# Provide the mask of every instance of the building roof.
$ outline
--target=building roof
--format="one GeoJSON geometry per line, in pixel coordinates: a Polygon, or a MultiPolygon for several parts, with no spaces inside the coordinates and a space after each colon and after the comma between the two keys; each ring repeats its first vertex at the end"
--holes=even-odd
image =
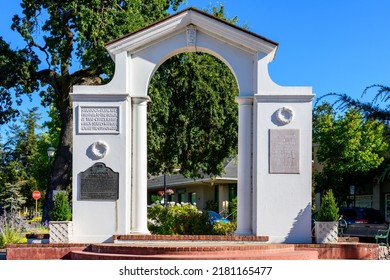
{"type": "MultiPolygon", "coordinates": [[[[236,159],[231,159],[227,161],[226,160],[225,171],[222,175],[213,178],[206,174],[202,174],[201,178],[194,179],[190,178],[186,178],[181,174],[166,174],[166,185],[170,187],[178,187],[184,185],[202,184],[207,183],[211,184],[212,183],[217,184],[237,183],[237,166],[236,159]]],[[[163,187],[164,185],[164,174],[157,176],[153,176],[148,179],[147,185],[148,189],[157,189],[163,187]]]]}

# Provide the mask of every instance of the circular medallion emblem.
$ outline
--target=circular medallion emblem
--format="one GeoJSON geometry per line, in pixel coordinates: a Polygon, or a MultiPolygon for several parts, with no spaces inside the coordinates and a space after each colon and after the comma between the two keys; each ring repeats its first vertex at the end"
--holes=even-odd
{"type": "Polygon", "coordinates": [[[294,113],[292,109],[287,107],[281,107],[283,108],[279,108],[276,113],[276,117],[279,122],[284,125],[289,123],[292,121],[294,113]]]}
{"type": "Polygon", "coordinates": [[[101,141],[97,141],[92,144],[91,149],[92,154],[97,158],[101,159],[102,158],[108,154],[109,147],[108,146],[105,142],[101,141]]]}

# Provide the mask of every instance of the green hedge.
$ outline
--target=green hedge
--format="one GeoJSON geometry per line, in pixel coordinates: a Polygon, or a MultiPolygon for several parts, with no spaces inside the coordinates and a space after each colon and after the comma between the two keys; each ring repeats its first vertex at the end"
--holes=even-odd
{"type": "Polygon", "coordinates": [[[236,227],[236,223],[232,222],[224,224],[222,223],[216,223],[212,225],[209,223],[207,214],[197,209],[196,205],[188,203],[179,204],[169,203],[165,206],[157,203],[152,206],[148,209],[148,229],[152,234],[175,235],[231,235],[234,231],[236,227]]]}

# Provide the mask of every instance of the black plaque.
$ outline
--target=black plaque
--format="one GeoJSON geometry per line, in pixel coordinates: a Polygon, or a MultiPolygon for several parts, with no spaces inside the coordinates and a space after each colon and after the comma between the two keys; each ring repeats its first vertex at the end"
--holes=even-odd
{"type": "Polygon", "coordinates": [[[80,193],[80,200],[86,200],[88,199],[93,200],[117,200],[119,197],[119,173],[114,171],[103,163],[96,163],[84,172],[81,172],[80,193]]]}

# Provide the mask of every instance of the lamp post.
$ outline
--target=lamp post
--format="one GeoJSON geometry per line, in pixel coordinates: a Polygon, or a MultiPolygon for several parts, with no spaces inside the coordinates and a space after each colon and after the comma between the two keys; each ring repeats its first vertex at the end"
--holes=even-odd
{"type": "Polygon", "coordinates": [[[350,195],[353,195],[353,207],[357,206],[356,205],[356,187],[353,185],[351,185],[350,188],[350,195]]]}
{"type": "Polygon", "coordinates": [[[55,148],[51,146],[47,149],[47,153],[49,160],[49,177],[51,181],[52,176],[52,172],[51,161],[54,156],[55,152],[55,148]]]}
{"type": "Polygon", "coordinates": [[[166,177],[166,173],[164,173],[164,205],[168,204],[167,203],[167,188],[166,177]]]}

